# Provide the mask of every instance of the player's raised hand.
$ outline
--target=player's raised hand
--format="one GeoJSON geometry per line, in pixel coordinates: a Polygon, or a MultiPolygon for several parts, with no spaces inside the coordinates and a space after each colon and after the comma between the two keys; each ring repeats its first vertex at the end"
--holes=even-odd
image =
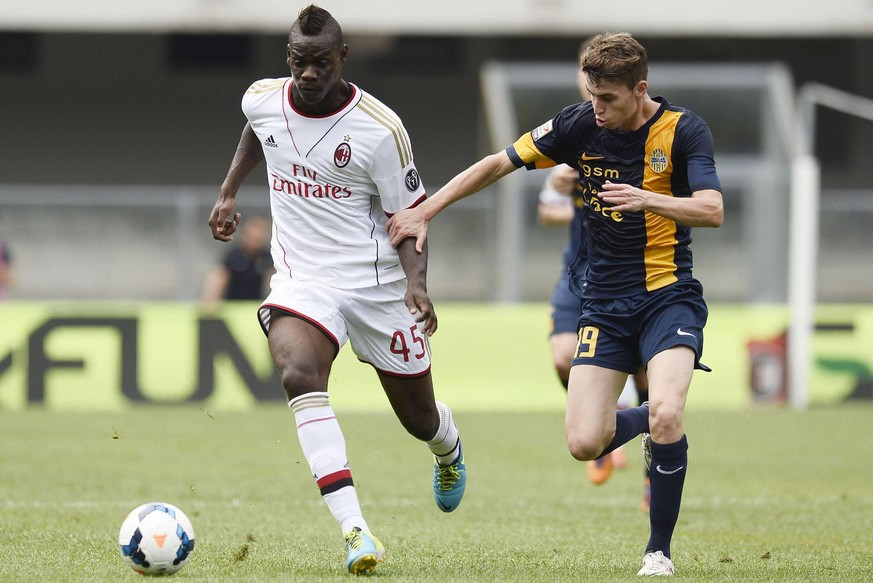
{"type": "Polygon", "coordinates": [[[422,252],[426,240],[427,230],[427,222],[422,215],[422,213],[416,209],[405,209],[393,215],[388,221],[386,225],[390,238],[392,246],[396,247],[400,242],[409,237],[415,237],[415,248],[418,253],[422,252]]]}

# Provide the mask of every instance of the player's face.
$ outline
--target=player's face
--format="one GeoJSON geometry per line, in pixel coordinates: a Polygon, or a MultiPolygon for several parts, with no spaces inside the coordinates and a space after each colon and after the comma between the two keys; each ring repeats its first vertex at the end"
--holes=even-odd
{"type": "Polygon", "coordinates": [[[292,91],[299,102],[310,108],[321,109],[317,106],[325,105],[338,92],[342,74],[342,66],[349,48],[344,44],[338,48],[333,40],[328,35],[306,36],[296,33],[288,46],[288,62],[294,82],[292,91]]]}
{"type": "Polygon", "coordinates": [[[625,83],[602,80],[598,83],[594,83],[592,79],[585,74],[584,79],[584,86],[593,105],[594,112],[597,125],[608,129],[620,129],[633,130],[637,129],[636,124],[641,108],[642,99],[646,93],[646,82],[642,81],[633,89],[629,88],[625,83]]]}

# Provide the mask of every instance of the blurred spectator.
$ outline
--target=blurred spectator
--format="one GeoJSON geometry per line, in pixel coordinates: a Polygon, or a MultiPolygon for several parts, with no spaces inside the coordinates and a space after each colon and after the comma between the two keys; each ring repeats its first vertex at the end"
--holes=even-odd
{"type": "Polygon", "coordinates": [[[8,247],[4,242],[0,241],[0,301],[4,300],[7,296],[8,290],[10,289],[13,279],[12,257],[8,247]]]}
{"type": "Polygon", "coordinates": [[[263,216],[251,216],[241,222],[239,236],[239,244],[227,251],[221,264],[214,267],[206,277],[201,299],[208,311],[212,310],[223,300],[261,300],[266,295],[269,279],[274,271],[270,248],[270,222],[263,216]]]}

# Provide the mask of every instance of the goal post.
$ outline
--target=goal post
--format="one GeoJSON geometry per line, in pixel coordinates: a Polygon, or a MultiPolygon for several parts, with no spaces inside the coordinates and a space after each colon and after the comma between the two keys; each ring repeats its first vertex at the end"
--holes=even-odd
{"type": "Polygon", "coordinates": [[[808,404],[808,385],[811,352],[811,338],[814,327],[814,314],[816,282],[816,268],[819,244],[819,229],[820,169],[818,160],[810,154],[795,157],[792,164],[791,175],[792,190],[790,211],[789,284],[788,295],[790,311],[790,322],[788,328],[787,372],[789,402],[795,409],[805,409],[808,404]]]}
{"type": "Polygon", "coordinates": [[[809,386],[812,358],[812,339],[815,326],[815,315],[819,242],[819,222],[821,198],[820,164],[814,152],[817,107],[821,106],[854,116],[873,121],[873,100],[851,94],[819,83],[811,82],[800,87],[797,102],[795,150],[791,170],[790,244],[789,257],[789,303],[790,319],[787,351],[789,403],[796,409],[805,409],[809,402],[809,386]]]}

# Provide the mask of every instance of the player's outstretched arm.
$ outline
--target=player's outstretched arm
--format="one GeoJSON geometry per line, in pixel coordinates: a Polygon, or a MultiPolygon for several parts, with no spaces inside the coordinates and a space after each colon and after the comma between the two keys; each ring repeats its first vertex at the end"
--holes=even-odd
{"type": "Polygon", "coordinates": [[[393,245],[397,247],[400,242],[409,237],[415,238],[415,250],[421,253],[426,239],[427,225],[434,217],[447,207],[457,201],[479,191],[517,169],[504,150],[484,158],[457,175],[443,187],[417,207],[399,212],[392,216],[386,225],[393,245]]]}
{"type": "Polygon", "coordinates": [[[407,291],[405,295],[405,302],[411,314],[416,315],[416,320],[419,324],[422,331],[430,337],[437,330],[437,319],[433,305],[427,293],[427,286],[426,282],[428,257],[426,244],[421,252],[417,252],[415,248],[415,239],[407,238],[397,245],[398,255],[403,269],[407,277],[407,291]]]}
{"type": "Polygon", "coordinates": [[[208,223],[215,239],[226,242],[231,240],[238,227],[241,217],[240,213],[235,212],[235,200],[240,186],[253,169],[259,165],[264,158],[263,150],[256,135],[247,122],[241,134],[240,140],[224,181],[221,185],[218,198],[211,212],[208,223]]]}

